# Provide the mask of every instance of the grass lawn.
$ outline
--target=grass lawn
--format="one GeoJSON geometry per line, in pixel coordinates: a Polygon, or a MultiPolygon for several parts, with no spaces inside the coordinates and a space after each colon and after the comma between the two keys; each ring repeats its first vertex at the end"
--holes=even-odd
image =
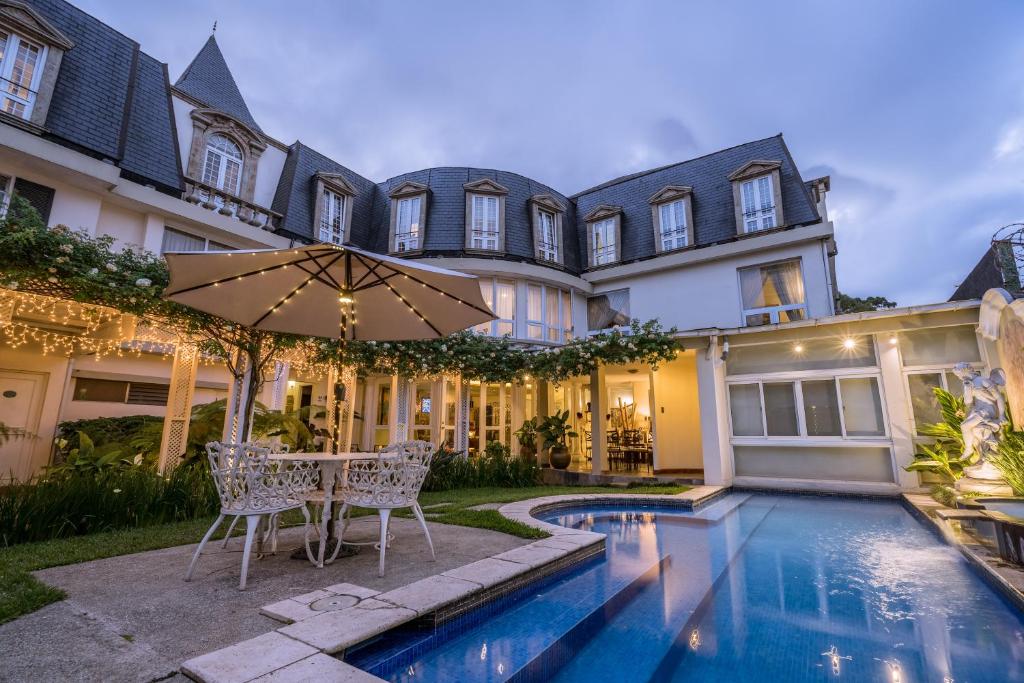
{"type": "MultiPolygon", "coordinates": [[[[36,570],[198,542],[215,517],[209,517],[183,522],[92,534],[83,536],[13,546],[0,550],[0,624],[65,598],[64,592],[40,581],[29,573],[36,570]]],[[[420,500],[429,521],[495,530],[524,538],[540,538],[548,535],[524,524],[503,518],[497,510],[473,510],[469,507],[489,503],[505,503],[543,496],[580,493],[648,493],[673,494],[688,490],[687,486],[663,486],[643,485],[628,488],[602,487],[540,486],[514,489],[504,488],[483,488],[421,493],[420,500]]],[[[302,515],[294,511],[294,518],[287,516],[282,520],[282,525],[301,524],[302,515]]],[[[221,538],[228,525],[225,521],[215,538],[221,538]]]]}

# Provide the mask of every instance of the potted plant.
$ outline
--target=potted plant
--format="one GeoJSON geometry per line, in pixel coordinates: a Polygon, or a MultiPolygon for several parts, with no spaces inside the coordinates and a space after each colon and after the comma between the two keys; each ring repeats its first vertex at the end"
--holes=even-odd
{"type": "Polygon", "coordinates": [[[544,418],[537,430],[544,439],[544,447],[548,449],[550,465],[557,469],[565,469],[569,466],[571,459],[566,441],[570,437],[578,436],[571,428],[569,422],[570,411],[566,410],[544,418]]]}
{"type": "Polygon", "coordinates": [[[536,438],[538,434],[538,422],[536,416],[524,421],[521,427],[514,433],[520,446],[520,455],[522,459],[527,461],[532,460],[536,457],[536,438]]]}

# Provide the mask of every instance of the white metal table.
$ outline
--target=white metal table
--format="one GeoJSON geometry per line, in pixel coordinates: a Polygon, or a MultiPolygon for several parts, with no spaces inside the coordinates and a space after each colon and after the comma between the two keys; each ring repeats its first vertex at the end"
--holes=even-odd
{"type": "MultiPolygon", "coordinates": [[[[271,453],[268,459],[280,461],[302,461],[318,463],[321,471],[321,485],[324,491],[323,509],[321,517],[318,552],[316,558],[308,557],[319,569],[324,567],[329,528],[333,515],[332,509],[335,483],[339,482],[343,485],[348,463],[355,460],[365,460],[380,457],[377,453],[355,452],[331,453],[327,452],[313,453],[271,453]]],[[[308,556],[309,552],[307,537],[306,546],[308,556]]]]}

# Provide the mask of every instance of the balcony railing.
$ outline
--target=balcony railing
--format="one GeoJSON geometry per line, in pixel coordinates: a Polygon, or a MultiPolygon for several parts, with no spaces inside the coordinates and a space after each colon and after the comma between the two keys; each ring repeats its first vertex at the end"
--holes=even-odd
{"type": "Polygon", "coordinates": [[[246,224],[269,231],[275,230],[282,216],[277,213],[222,190],[190,178],[186,178],[186,191],[185,200],[198,205],[222,215],[233,217],[246,224]]]}

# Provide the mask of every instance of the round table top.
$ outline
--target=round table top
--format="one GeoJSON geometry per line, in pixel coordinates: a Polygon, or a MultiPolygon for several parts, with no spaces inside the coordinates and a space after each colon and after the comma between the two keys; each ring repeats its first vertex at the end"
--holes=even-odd
{"type": "Polygon", "coordinates": [[[339,453],[319,452],[315,453],[311,452],[282,453],[271,453],[268,457],[273,460],[304,461],[345,461],[367,459],[377,458],[379,454],[367,452],[345,452],[339,453]]]}

